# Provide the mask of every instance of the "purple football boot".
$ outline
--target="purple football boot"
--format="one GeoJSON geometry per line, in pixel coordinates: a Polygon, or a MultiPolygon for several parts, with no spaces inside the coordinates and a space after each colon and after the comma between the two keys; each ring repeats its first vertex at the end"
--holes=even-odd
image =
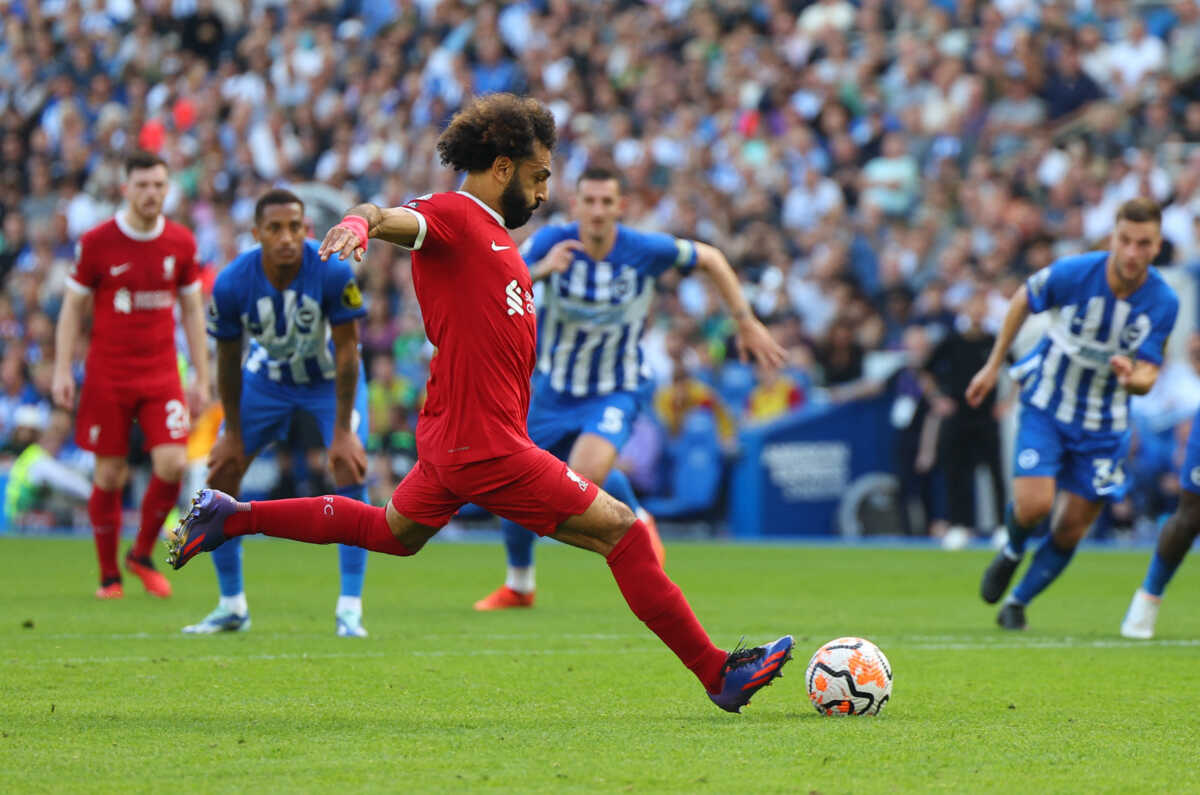
{"type": "Polygon", "coordinates": [[[794,642],[792,636],[786,635],[771,643],[753,648],[739,648],[730,653],[724,667],[721,688],[718,693],[709,693],[710,700],[726,711],[739,713],[742,707],[749,704],[751,697],[761,688],[772,683],[774,679],[780,676],[783,665],[790,659],[794,642]]]}
{"type": "Polygon", "coordinates": [[[168,533],[168,563],[177,571],[200,552],[213,550],[228,540],[223,531],[224,522],[230,515],[247,507],[227,494],[216,489],[201,489],[193,500],[192,507],[173,532],[168,533]]]}

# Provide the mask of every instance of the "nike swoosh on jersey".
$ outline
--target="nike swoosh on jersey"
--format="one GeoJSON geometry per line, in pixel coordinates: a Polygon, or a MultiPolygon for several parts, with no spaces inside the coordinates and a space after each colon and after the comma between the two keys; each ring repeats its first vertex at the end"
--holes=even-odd
{"type": "Polygon", "coordinates": [[[509,249],[512,246],[498,246],[496,242],[492,240],[491,245],[491,249],[497,252],[509,249]]]}
{"type": "Polygon", "coordinates": [[[110,268],[110,274],[113,276],[117,276],[127,270],[131,267],[131,263],[126,263],[118,266],[114,266],[110,268]]]}

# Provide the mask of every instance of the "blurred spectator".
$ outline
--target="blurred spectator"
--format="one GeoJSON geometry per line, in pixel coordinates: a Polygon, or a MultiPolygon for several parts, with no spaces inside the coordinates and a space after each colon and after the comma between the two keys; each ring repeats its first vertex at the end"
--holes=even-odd
{"type": "Polygon", "coordinates": [[[947,516],[951,525],[970,531],[983,529],[977,520],[976,473],[979,466],[985,467],[990,477],[993,521],[998,525],[1002,521],[1005,501],[1004,479],[1001,468],[999,423],[996,416],[996,397],[994,389],[978,407],[969,406],[963,397],[970,381],[986,362],[996,338],[983,327],[988,311],[987,294],[977,290],[964,303],[957,325],[932,350],[924,367],[923,385],[934,416],[939,420],[937,460],[943,473],[947,497],[947,516]]]}
{"type": "Polygon", "coordinates": [[[5,492],[4,518],[7,525],[19,527],[31,523],[47,526],[71,526],[74,522],[74,510],[85,505],[91,491],[91,482],[85,473],[77,471],[57,458],[72,435],[72,418],[67,412],[57,409],[47,414],[31,404],[19,407],[14,420],[12,447],[18,454],[9,472],[5,492]]]}

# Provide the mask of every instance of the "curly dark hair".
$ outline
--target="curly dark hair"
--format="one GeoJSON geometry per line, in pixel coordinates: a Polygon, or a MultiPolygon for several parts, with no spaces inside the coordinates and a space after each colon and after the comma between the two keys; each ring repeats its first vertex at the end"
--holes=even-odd
{"type": "Polygon", "coordinates": [[[471,173],[489,169],[497,157],[506,156],[517,162],[533,154],[535,140],[540,142],[548,149],[553,149],[556,141],[555,121],[550,112],[537,100],[508,93],[495,93],[476,98],[455,115],[437,141],[437,147],[441,162],[459,171],[471,173]]]}

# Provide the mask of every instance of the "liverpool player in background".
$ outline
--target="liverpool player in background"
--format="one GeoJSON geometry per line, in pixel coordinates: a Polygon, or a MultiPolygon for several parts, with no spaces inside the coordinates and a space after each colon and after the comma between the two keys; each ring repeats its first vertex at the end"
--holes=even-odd
{"type": "Polygon", "coordinates": [[[442,162],[467,175],[460,191],[429,195],[401,207],[382,209],[370,204],[358,205],[323,239],[320,254],[361,257],[372,236],[411,250],[414,283],[428,338],[436,347],[417,431],[418,461],[383,509],[340,496],[242,503],[216,490],[203,489],[170,541],[170,563],[178,569],[201,551],[213,550],[234,536],[258,533],[313,543],[344,543],[399,556],[415,555],[464,503],[471,502],[540,534],[604,555],[628,606],[698,678],[715,704],[735,713],[778,675],[791,653],[793,638],[786,635],[769,644],[728,653],[714,646],[678,587],[665,574],[653,550],[646,527],[629,509],[530,440],[526,427],[532,372],[536,362],[536,321],[530,273],[507,230],[522,226],[547,196],[555,134],[554,119],[540,102],[507,94],[494,94],[478,99],[454,117],[437,142],[442,162]]]}
{"type": "Polygon", "coordinates": [[[186,459],[189,413],[176,360],[174,307],[177,299],[195,375],[192,403],[206,401],[210,384],[205,336],[203,298],[195,259],[196,245],[191,231],[161,215],[169,181],[166,163],[150,153],[138,152],[126,160],[125,204],[110,220],[86,232],[80,240],[58,320],[52,393],[56,403],[67,410],[74,408],[76,386],[71,368],[87,305],[92,302],[94,318],[76,421],[76,443],[96,455],[92,492],[88,504],[100,567],[98,598],[110,599],[124,596],[117,554],[121,520],[121,494],[127,479],[130,429],[135,418],[143,430],[152,465],[152,477],[143,499],[138,534],[124,561],[127,569],[141,579],[148,593],[165,598],[172,592],[168,580],[151,565],[150,554],[164,520],[177,501],[186,459]]]}

